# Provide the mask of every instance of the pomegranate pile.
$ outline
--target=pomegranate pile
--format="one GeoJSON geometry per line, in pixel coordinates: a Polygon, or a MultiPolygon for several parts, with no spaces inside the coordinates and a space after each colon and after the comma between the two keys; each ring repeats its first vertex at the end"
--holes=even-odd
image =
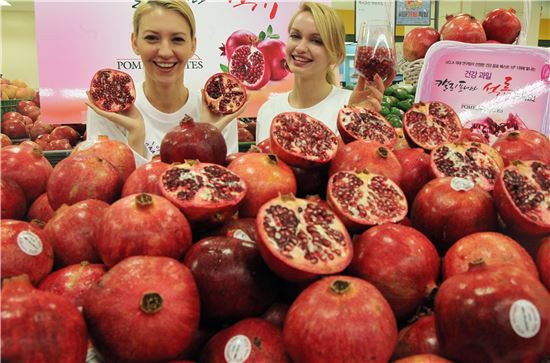
{"type": "MultiPolygon", "coordinates": [[[[403,129],[395,129],[382,114],[345,106],[336,120],[341,137],[313,118],[297,111],[279,114],[273,122],[269,138],[247,152],[230,155],[214,155],[221,142],[215,132],[188,118],[166,135],[159,158],[137,167],[129,147],[103,137],[89,147],[77,146],[71,155],[53,167],[38,147],[29,143],[0,148],[1,248],[2,307],[1,358],[6,361],[84,362],[87,356],[98,362],[379,362],[538,363],[550,358],[550,139],[537,131],[522,129],[503,133],[491,145],[479,130],[465,129],[452,108],[441,102],[415,103],[403,116],[403,129]],[[211,150],[195,148],[207,134],[211,150]]],[[[226,51],[239,54],[238,47],[226,51]]]]}

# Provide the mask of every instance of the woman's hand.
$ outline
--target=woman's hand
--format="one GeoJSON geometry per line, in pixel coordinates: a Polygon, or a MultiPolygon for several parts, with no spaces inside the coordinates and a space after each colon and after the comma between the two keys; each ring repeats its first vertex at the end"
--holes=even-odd
{"type": "Polygon", "coordinates": [[[249,104],[248,100],[239,110],[234,113],[224,115],[215,113],[211,111],[208,107],[205,99],[203,90],[201,90],[202,98],[202,105],[201,118],[200,122],[204,122],[209,123],[216,127],[220,132],[234,119],[240,116],[245,110],[249,104]]]}
{"type": "Polygon", "coordinates": [[[357,84],[350,98],[350,105],[363,107],[378,112],[381,110],[381,103],[385,86],[384,82],[378,74],[375,74],[373,81],[367,81],[363,76],[359,76],[357,84]]]}
{"type": "Polygon", "coordinates": [[[100,116],[124,128],[128,131],[128,145],[136,152],[143,156],[147,155],[144,142],[145,140],[145,130],[143,118],[141,114],[133,104],[127,111],[119,113],[104,111],[97,107],[93,102],[88,91],[87,90],[88,101],[84,103],[100,116]]]}

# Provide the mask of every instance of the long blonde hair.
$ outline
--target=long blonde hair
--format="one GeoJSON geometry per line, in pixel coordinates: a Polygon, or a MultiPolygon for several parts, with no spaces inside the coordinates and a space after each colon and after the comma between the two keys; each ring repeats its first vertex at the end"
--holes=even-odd
{"type": "MultiPolygon", "coordinates": [[[[293,16],[288,27],[288,31],[290,32],[295,19],[301,12],[307,12],[311,13],[321,38],[329,56],[329,60],[331,64],[339,65],[345,58],[345,27],[341,18],[334,9],[324,4],[312,2],[303,2],[298,10],[293,16]]],[[[337,85],[336,79],[334,75],[332,67],[328,67],[326,75],[326,79],[330,84],[337,85]]]]}
{"type": "Polygon", "coordinates": [[[142,16],[149,11],[157,7],[164,8],[169,10],[173,10],[179,13],[186,19],[189,24],[191,32],[191,38],[195,37],[196,31],[196,24],[194,15],[187,1],[181,0],[142,0],[136,9],[133,16],[133,28],[134,32],[137,36],[139,29],[139,24],[142,16]]]}

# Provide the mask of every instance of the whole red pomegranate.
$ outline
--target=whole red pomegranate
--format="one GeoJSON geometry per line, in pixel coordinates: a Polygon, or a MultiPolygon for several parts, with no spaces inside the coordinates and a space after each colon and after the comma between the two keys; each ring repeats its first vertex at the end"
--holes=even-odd
{"type": "Polygon", "coordinates": [[[487,13],[482,23],[482,25],[488,40],[494,40],[501,43],[512,44],[517,38],[521,30],[521,24],[520,20],[516,14],[516,11],[512,8],[506,9],[498,8],[487,13]]]}
{"type": "Polygon", "coordinates": [[[34,123],[29,132],[29,135],[32,140],[36,140],[38,136],[45,134],[50,134],[53,130],[53,126],[43,121],[38,121],[34,123]]]}
{"type": "Polygon", "coordinates": [[[550,291],[550,236],[542,241],[538,250],[537,255],[537,264],[540,274],[541,280],[550,291]]]}
{"type": "Polygon", "coordinates": [[[264,153],[272,153],[271,148],[271,142],[269,138],[257,142],[256,146],[264,153]]]}
{"type": "Polygon", "coordinates": [[[32,101],[26,100],[22,100],[18,102],[16,106],[16,110],[18,113],[22,113],[25,108],[29,106],[38,106],[37,104],[32,101]]]}
{"type": "Polygon", "coordinates": [[[521,130],[513,131],[502,135],[493,143],[493,147],[503,158],[505,166],[508,166],[513,160],[521,160],[525,161],[532,160],[539,160],[547,164],[550,164],[550,140],[546,135],[534,130],[525,129],[521,130]]]}
{"type": "Polygon", "coordinates": [[[13,118],[9,118],[1,122],[0,127],[3,134],[7,135],[11,139],[21,139],[29,137],[29,132],[28,132],[24,122],[20,119],[13,118]]]}
{"type": "Polygon", "coordinates": [[[360,139],[368,141],[376,141],[392,149],[397,140],[397,134],[394,127],[379,113],[362,107],[354,106],[345,106],[338,112],[337,127],[344,143],[348,143],[360,139]]]}
{"type": "Polygon", "coordinates": [[[206,236],[221,236],[230,237],[247,241],[252,242],[256,242],[257,238],[256,227],[256,222],[255,218],[239,218],[237,219],[230,219],[222,224],[217,229],[207,231],[206,236]]]}
{"type": "Polygon", "coordinates": [[[38,283],[49,274],[53,266],[53,253],[52,246],[43,230],[27,222],[5,219],[0,220],[1,266],[1,278],[14,277],[23,274],[27,274],[34,285],[38,283]]]}
{"type": "Polygon", "coordinates": [[[284,343],[292,360],[299,363],[322,362],[360,362],[387,363],[391,357],[397,338],[397,326],[391,308],[382,295],[373,285],[361,279],[347,276],[330,276],[322,279],[307,287],[294,301],[287,314],[283,330],[284,343]]]}
{"type": "Polygon", "coordinates": [[[12,145],[13,144],[10,138],[10,137],[3,133],[0,133],[0,148],[2,148],[6,146],[12,145]]]}
{"type": "Polygon", "coordinates": [[[394,150],[395,155],[401,165],[402,170],[400,186],[406,197],[409,204],[412,204],[415,197],[418,192],[426,183],[432,179],[430,164],[430,156],[424,152],[424,150],[420,148],[411,148],[407,149],[394,150]]]}
{"type": "Polygon", "coordinates": [[[485,32],[481,22],[469,14],[460,14],[456,15],[446,15],[446,21],[443,25],[440,31],[442,41],[443,40],[451,40],[469,43],[483,43],[487,40],[485,32]]]}
{"type": "Polygon", "coordinates": [[[9,178],[2,176],[0,179],[0,183],[1,219],[23,219],[27,209],[27,202],[23,191],[16,182],[9,178]]]}
{"type": "Polygon", "coordinates": [[[102,261],[109,267],[130,256],[164,256],[178,259],[182,258],[191,245],[192,241],[191,229],[185,216],[172,203],[160,196],[143,193],[128,196],[120,199],[107,208],[101,217],[96,233],[96,246],[102,261]]]}
{"type": "Polygon", "coordinates": [[[50,220],[54,213],[54,212],[49,203],[48,198],[46,193],[43,193],[35,200],[29,208],[27,212],[26,220],[29,221],[36,219],[40,220],[46,223],[50,220]]]}
{"type": "Polygon", "coordinates": [[[243,107],[246,102],[247,98],[246,88],[242,85],[238,79],[226,73],[216,73],[207,80],[203,89],[203,95],[209,109],[215,113],[222,114],[229,114],[234,113],[243,107]]]}
{"type": "Polygon", "coordinates": [[[163,162],[158,158],[154,158],[153,160],[136,168],[127,178],[123,186],[121,196],[125,197],[132,194],[141,193],[146,193],[160,195],[162,194],[159,184],[160,176],[163,172],[169,168],[169,164],[163,162]]]}
{"type": "Polygon", "coordinates": [[[284,321],[290,305],[280,302],[276,302],[270,306],[262,315],[262,318],[282,329],[284,325],[284,321]]]}
{"type": "Polygon", "coordinates": [[[481,260],[470,267],[468,272],[455,275],[443,282],[435,298],[435,317],[437,337],[446,356],[454,361],[474,363],[499,362],[511,362],[536,363],[550,353],[550,294],[540,282],[522,269],[510,265],[486,266],[481,260]]]}
{"type": "Polygon", "coordinates": [[[118,70],[110,69],[101,69],[95,73],[91,81],[89,93],[91,98],[96,106],[105,111],[114,112],[122,112],[128,110],[133,104],[135,100],[135,89],[133,81],[130,75],[118,70]]]}
{"type": "Polygon", "coordinates": [[[55,139],[57,140],[52,140],[50,141],[46,150],[69,150],[73,149],[68,139],[55,139]]]}
{"type": "MultiPolygon", "coordinates": [[[[414,355],[425,354],[434,354],[441,355],[442,353],[436,334],[434,315],[430,313],[429,315],[424,315],[415,320],[401,329],[398,334],[396,346],[392,358],[397,359],[414,355]]],[[[417,363],[423,363],[422,361],[417,363]]]]}
{"type": "Polygon", "coordinates": [[[20,112],[16,112],[10,111],[11,112],[7,112],[2,115],[2,122],[7,120],[10,119],[16,119],[21,121],[23,116],[20,112]]]}
{"type": "Polygon", "coordinates": [[[63,125],[55,127],[51,132],[50,135],[50,141],[63,139],[67,139],[72,146],[76,145],[80,138],[80,134],[75,130],[68,126],[63,125]]]}
{"type": "Polygon", "coordinates": [[[418,59],[424,58],[430,46],[440,40],[440,35],[438,31],[431,27],[426,26],[424,27],[416,27],[407,33],[403,41],[403,53],[404,59],[410,62],[414,61],[418,59]]]}
{"type": "Polygon", "coordinates": [[[285,48],[285,43],[278,39],[265,39],[258,44],[257,47],[264,55],[267,59],[266,61],[271,71],[271,77],[270,79],[275,81],[284,79],[288,74],[289,72],[286,61],[285,48]]]}
{"type": "Polygon", "coordinates": [[[86,326],[82,315],[74,304],[67,299],[52,293],[33,288],[27,276],[23,275],[2,281],[2,290],[1,323],[2,327],[1,342],[1,356],[3,361],[10,362],[32,363],[41,362],[72,363],[85,361],[88,344],[86,326]]]}
{"type": "Polygon", "coordinates": [[[160,152],[161,160],[166,163],[183,162],[188,159],[195,159],[202,162],[213,163],[223,165],[227,154],[227,148],[225,140],[221,132],[215,127],[208,123],[196,123],[190,116],[186,116],[180,123],[166,134],[161,143],[160,152]]]}
{"type": "Polygon", "coordinates": [[[416,355],[409,356],[398,360],[393,361],[393,363],[454,363],[440,356],[432,354],[418,354],[416,355]]]}
{"type": "Polygon", "coordinates": [[[249,45],[256,46],[259,40],[256,35],[247,30],[236,30],[230,35],[224,44],[219,48],[222,52],[221,56],[226,55],[229,61],[232,55],[236,48],[242,45],[249,45]]]}
{"type": "Polygon", "coordinates": [[[229,63],[229,74],[236,78],[247,88],[251,90],[256,90],[261,88],[268,83],[271,77],[271,69],[267,59],[263,52],[254,46],[250,45],[241,45],[235,49],[230,58],[229,63]]]}
{"type": "Polygon", "coordinates": [[[125,259],[109,270],[88,292],[85,297],[83,312],[90,332],[101,353],[108,357],[119,360],[146,363],[173,359],[191,343],[194,332],[198,329],[200,303],[197,289],[191,273],[182,263],[167,257],[133,256],[125,259]]]}

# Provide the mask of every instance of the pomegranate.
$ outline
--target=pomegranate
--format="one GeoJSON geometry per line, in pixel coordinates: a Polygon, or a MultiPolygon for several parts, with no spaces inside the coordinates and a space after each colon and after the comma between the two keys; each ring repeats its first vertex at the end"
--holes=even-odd
{"type": "Polygon", "coordinates": [[[393,147],[392,148],[393,151],[395,151],[403,149],[407,149],[412,147],[407,140],[407,139],[404,133],[403,128],[395,128],[397,135],[397,140],[393,147]]]}
{"type": "Polygon", "coordinates": [[[160,196],[144,193],[127,196],[117,201],[107,208],[101,218],[96,233],[96,245],[101,259],[108,267],[112,267],[120,261],[130,256],[164,256],[178,259],[182,258],[191,245],[192,241],[191,229],[184,215],[172,203],[160,196]]]}
{"type": "Polygon", "coordinates": [[[2,122],[0,127],[3,134],[7,135],[11,139],[19,139],[28,138],[29,134],[25,125],[22,120],[13,118],[9,118],[2,122]]]}
{"type": "Polygon", "coordinates": [[[370,46],[358,46],[356,51],[355,62],[355,68],[363,77],[372,82],[376,73],[385,81],[394,72],[395,66],[395,53],[393,49],[388,49],[387,47],[379,46],[374,47],[370,46]]]}
{"type": "Polygon", "coordinates": [[[43,193],[35,200],[29,208],[26,217],[27,221],[32,221],[30,220],[36,219],[40,220],[46,223],[50,220],[54,213],[54,212],[49,203],[48,198],[46,193],[43,193]]]}
{"type": "Polygon", "coordinates": [[[7,134],[0,133],[0,147],[2,148],[6,146],[12,145],[13,144],[9,136],[5,135],[7,134]]]}
{"type": "Polygon", "coordinates": [[[540,282],[522,269],[509,265],[487,266],[481,261],[471,266],[468,272],[453,276],[443,282],[435,298],[435,317],[437,337],[446,356],[454,361],[474,363],[499,362],[512,362],[535,363],[550,353],[550,294],[540,282]]]}
{"type": "Polygon", "coordinates": [[[542,242],[538,250],[537,255],[537,264],[540,274],[541,280],[550,292],[550,237],[546,237],[542,242]]]}
{"type": "Polygon", "coordinates": [[[328,180],[328,167],[322,167],[310,169],[295,167],[291,167],[292,170],[296,179],[297,189],[297,196],[303,198],[312,195],[317,195],[325,197],[328,180]]]}
{"type": "Polygon", "coordinates": [[[397,360],[393,361],[393,363],[454,363],[440,356],[432,354],[417,354],[419,355],[414,355],[410,356],[397,360]]]}
{"type": "Polygon", "coordinates": [[[495,204],[499,214],[508,229],[514,232],[534,237],[550,234],[550,165],[537,161],[519,161],[515,160],[498,175],[494,191],[495,204]]]}
{"type": "Polygon", "coordinates": [[[162,195],[162,193],[159,185],[160,175],[169,168],[169,164],[163,162],[158,158],[154,158],[153,160],[136,168],[127,178],[123,186],[121,196],[125,197],[132,194],[141,193],[146,193],[158,195],[162,195]]]}
{"type": "Polygon", "coordinates": [[[406,216],[408,208],[406,197],[397,184],[387,177],[364,170],[365,171],[341,171],[334,174],[329,178],[327,189],[327,203],[350,231],[360,231],[370,226],[385,223],[395,223],[400,221],[406,216]]]}
{"type": "Polygon", "coordinates": [[[222,236],[234,238],[250,242],[257,242],[256,222],[255,218],[239,218],[237,219],[231,219],[225,222],[217,228],[207,233],[207,236],[222,236]]]}
{"type": "Polygon", "coordinates": [[[0,220],[1,266],[1,275],[2,279],[16,276],[23,274],[27,274],[34,285],[38,284],[41,280],[49,274],[53,265],[53,254],[52,247],[45,233],[39,228],[26,222],[6,219],[0,220]]]}
{"type": "Polygon", "coordinates": [[[396,347],[393,354],[393,358],[397,359],[420,354],[432,354],[443,355],[436,334],[434,314],[430,314],[421,316],[416,320],[401,329],[398,334],[396,347]]]}
{"type": "Polygon", "coordinates": [[[34,141],[38,146],[41,151],[46,151],[49,149],[50,145],[50,135],[48,134],[40,134],[42,135],[38,135],[34,141]]]}
{"type": "Polygon", "coordinates": [[[77,132],[72,128],[71,127],[62,125],[63,126],[58,126],[53,129],[50,134],[50,141],[62,139],[67,139],[72,146],[75,146],[80,139],[80,134],[77,132]]]}
{"type": "Polygon", "coordinates": [[[93,155],[84,155],[80,156],[74,156],[61,160],[55,167],[48,181],[47,190],[48,199],[52,209],[56,210],[63,204],[71,205],[77,202],[88,199],[96,199],[111,203],[119,197],[122,186],[122,182],[119,172],[114,166],[104,159],[93,155]]]}
{"type": "Polygon", "coordinates": [[[255,362],[286,363],[290,362],[286,352],[281,331],[274,325],[262,319],[256,318],[251,318],[242,320],[231,326],[220,331],[210,339],[202,352],[200,362],[205,363],[219,363],[234,362],[251,363],[255,362]]]}
{"type": "Polygon", "coordinates": [[[194,244],[187,253],[183,262],[190,270],[198,287],[201,304],[201,317],[202,321],[222,323],[232,323],[241,319],[262,314],[275,300],[280,282],[265,265],[260,255],[256,243],[228,237],[215,236],[203,239],[194,244]]]}
{"type": "Polygon", "coordinates": [[[497,227],[496,214],[492,196],[470,180],[456,177],[445,177],[435,179],[427,183],[418,193],[411,207],[411,218],[412,226],[427,236],[437,248],[443,254],[456,240],[475,232],[495,231],[497,227]]]}
{"type": "Polygon", "coordinates": [[[489,144],[489,140],[488,139],[484,134],[477,130],[468,127],[464,127],[462,130],[462,137],[461,141],[464,142],[476,142],[485,144],[489,144]]]}
{"type": "Polygon", "coordinates": [[[73,149],[68,139],[58,139],[54,140],[51,140],[48,145],[46,150],[69,150],[73,149]]]}
{"type": "Polygon", "coordinates": [[[226,73],[216,73],[207,80],[203,90],[203,95],[206,101],[208,108],[213,112],[219,114],[229,114],[234,113],[243,107],[246,102],[247,98],[246,88],[242,85],[238,79],[226,73]]]}
{"type": "Polygon", "coordinates": [[[88,199],[76,203],[70,206],[62,205],[47,223],[44,230],[53,248],[55,259],[54,259],[56,267],[62,267],[86,261],[93,263],[101,261],[97,249],[98,234],[97,231],[101,224],[101,219],[109,205],[101,200],[88,199]]]}
{"type": "Polygon", "coordinates": [[[83,312],[90,332],[101,353],[116,360],[148,363],[175,359],[178,354],[189,346],[199,323],[199,295],[191,273],[182,263],[167,257],[133,256],[125,259],[110,269],[85,295],[83,312]]]}
{"type": "Polygon", "coordinates": [[[38,289],[60,295],[64,297],[79,307],[83,306],[85,295],[90,288],[98,282],[107,270],[105,266],[101,264],[90,264],[85,261],[78,264],[70,265],[56,271],[47,276],[39,285],[38,289]]]}
{"type": "Polygon", "coordinates": [[[271,323],[282,329],[284,325],[284,321],[286,317],[287,312],[290,307],[287,303],[276,302],[267,309],[262,316],[262,318],[271,323]]]}
{"type": "Polygon", "coordinates": [[[272,153],[271,148],[271,142],[269,138],[268,138],[258,142],[256,146],[264,153],[272,153]]]}
{"type": "Polygon", "coordinates": [[[236,48],[232,54],[229,61],[229,74],[236,78],[247,88],[251,90],[256,90],[262,88],[271,79],[271,70],[267,59],[263,52],[251,45],[241,45],[236,48]]]}
{"type": "Polygon", "coordinates": [[[521,24],[520,20],[516,14],[516,11],[512,8],[507,9],[498,8],[487,13],[482,23],[487,39],[497,41],[501,43],[511,44],[514,43],[521,31],[521,24]]]}
{"type": "Polygon", "coordinates": [[[432,173],[437,177],[441,177],[450,176],[464,178],[473,181],[483,189],[489,192],[493,190],[496,179],[501,169],[501,164],[491,155],[498,154],[493,151],[491,153],[487,150],[492,148],[486,144],[464,142],[466,143],[445,143],[433,149],[430,154],[430,160],[432,173]]]}
{"type": "Polygon", "coordinates": [[[426,183],[432,179],[430,164],[430,156],[424,152],[424,150],[420,148],[411,148],[407,149],[394,150],[395,155],[401,165],[402,170],[400,186],[406,197],[409,204],[412,204],[415,197],[418,192],[426,183]]]}
{"type": "Polygon", "coordinates": [[[7,112],[2,115],[2,122],[3,122],[9,119],[16,119],[22,121],[22,116],[23,116],[20,112],[16,112],[10,111],[12,112],[7,112]]]}
{"type": "Polygon", "coordinates": [[[283,330],[284,343],[292,360],[299,363],[320,362],[362,362],[385,363],[389,361],[397,340],[397,326],[390,307],[380,292],[371,284],[361,279],[347,276],[330,276],[322,279],[307,287],[294,301],[287,314],[283,330]]]}
{"type": "Polygon", "coordinates": [[[238,141],[241,142],[249,142],[254,141],[254,136],[248,129],[244,128],[238,128],[238,141]]]}
{"type": "Polygon", "coordinates": [[[284,79],[288,74],[289,72],[286,61],[285,48],[285,43],[278,39],[265,39],[258,44],[257,47],[264,55],[266,57],[266,61],[271,71],[271,77],[270,79],[275,81],[284,79]]]}
{"type": "Polygon", "coordinates": [[[240,215],[244,217],[255,217],[260,207],[266,202],[276,197],[280,194],[296,194],[297,189],[296,184],[296,179],[291,168],[274,154],[253,153],[246,153],[229,164],[227,168],[241,178],[245,183],[247,187],[247,193],[239,209],[240,215]]]}
{"type": "Polygon", "coordinates": [[[402,122],[405,134],[413,143],[427,150],[431,150],[444,143],[457,141],[461,139],[462,127],[459,117],[451,107],[441,102],[420,102],[415,104],[404,114],[402,122]]]}
{"type": "Polygon", "coordinates": [[[477,19],[469,14],[450,15],[446,15],[446,21],[443,25],[440,31],[442,41],[443,40],[451,40],[469,43],[484,43],[487,39],[483,26],[477,19]]]}
{"type": "Polygon", "coordinates": [[[22,100],[18,102],[16,106],[16,110],[18,113],[22,113],[25,108],[29,106],[38,106],[37,104],[32,101],[28,100],[22,100]]]}
{"type": "Polygon", "coordinates": [[[343,271],[351,261],[353,253],[350,237],[344,225],[336,215],[323,203],[296,198],[291,195],[284,195],[273,199],[264,204],[257,213],[256,224],[260,252],[266,263],[274,272],[284,279],[290,281],[305,281],[314,279],[320,275],[333,274],[343,271]]]}
{"type": "Polygon", "coordinates": [[[174,164],[161,175],[159,183],[163,196],[169,200],[179,208],[191,222],[222,222],[232,216],[237,210],[248,190],[243,180],[234,173],[220,165],[190,161],[181,164],[174,164]]]}
{"type": "Polygon", "coordinates": [[[40,114],[40,108],[35,106],[27,106],[23,111],[23,115],[28,116],[33,122],[39,120],[40,114]]]}
{"type": "Polygon", "coordinates": [[[534,130],[522,129],[523,130],[512,131],[502,135],[493,143],[493,147],[503,158],[505,166],[508,166],[513,160],[538,160],[544,162],[542,163],[550,164],[550,139],[545,135],[534,130]]]}
{"type": "Polygon", "coordinates": [[[87,344],[88,346],[86,327],[83,317],[74,304],[65,298],[51,293],[33,288],[27,276],[23,275],[2,281],[2,290],[1,323],[2,327],[1,352],[2,360],[8,362],[18,362],[25,363],[46,362],[67,363],[82,362],[86,361],[87,344]]]}
{"type": "Polygon", "coordinates": [[[409,31],[406,35],[403,41],[403,55],[405,60],[410,62],[424,58],[430,46],[439,41],[440,39],[440,35],[438,31],[431,27],[425,26],[423,27],[417,27],[409,31]]]}
{"type": "Polygon", "coordinates": [[[14,219],[19,220],[24,218],[27,208],[27,203],[23,191],[16,182],[7,177],[2,176],[0,179],[0,197],[1,219],[14,219]]]}
{"type": "Polygon", "coordinates": [[[221,132],[215,127],[208,123],[196,123],[191,117],[186,115],[179,125],[175,127],[166,134],[162,140],[160,150],[161,160],[166,163],[183,162],[188,159],[197,159],[202,162],[209,163],[213,163],[223,165],[227,154],[227,148],[225,140],[221,132]]]}
{"type": "Polygon", "coordinates": [[[226,55],[229,61],[231,57],[236,48],[242,45],[249,45],[256,46],[259,41],[258,37],[254,34],[247,30],[236,30],[229,36],[225,43],[219,48],[222,52],[221,56],[226,55]]]}
{"type": "Polygon", "coordinates": [[[369,110],[363,107],[353,106],[345,106],[338,112],[337,127],[340,134],[345,144],[359,139],[368,141],[372,140],[380,143],[390,148],[397,142],[397,134],[394,127],[380,114],[377,112],[369,110]]]}
{"type": "Polygon", "coordinates": [[[104,111],[115,112],[122,112],[128,110],[133,104],[135,100],[135,89],[133,81],[130,75],[118,70],[110,69],[101,69],[95,73],[91,81],[89,93],[91,98],[96,106],[104,111]]]}
{"type": "Polygon", "coordinates": [[[494,143],[497,138],[502,135],[510,131],[515,131],[525,129],[527,129],[527,127],[517,114],[509,113],[506,120],[498,120],[496,121],[489,117],[487,117],[481,120],[471,121],[465,124],[468,126],[475,132],[479,132],[485,136],[489,141],[490,144],[494,143]]]}

